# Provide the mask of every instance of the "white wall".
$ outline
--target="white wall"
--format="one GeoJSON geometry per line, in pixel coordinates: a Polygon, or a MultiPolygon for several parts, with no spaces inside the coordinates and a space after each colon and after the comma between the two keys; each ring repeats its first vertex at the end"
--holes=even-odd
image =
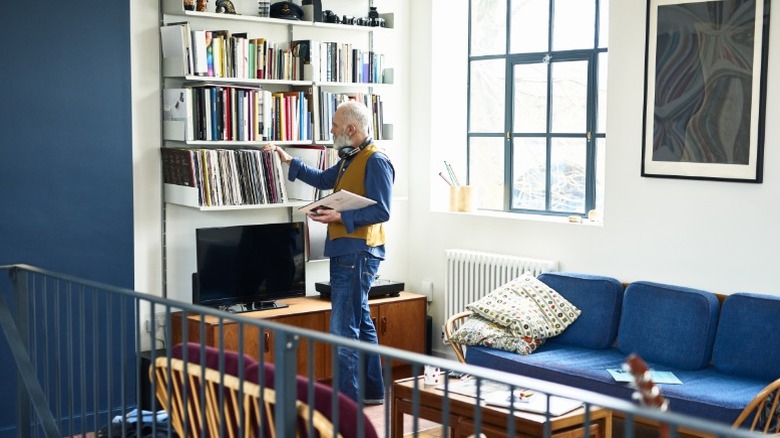
{"type": "MultiPolygon", "coordinates": [[[[428,312],[434,319],[434,350],[448,352],[438,339],[438,328],[442,322],[445,269],[444,251],[449,248],[462,248],[559,260],[562,270],[612,276],[624,282],[647,280],[705,289],[726,294],[741,291],[780,294],[774,273],[778,263],[780,208],[776,201],[780,192],[780,157],[775,146],[780,140],[780,131],[772,121],[777,119],[780,106],[778,83],[769,80],[768,90],[763,184],[755,184],[648,178],[640,177],[646,0],[611,0],[610,23],[605,215],[604,226],[583,225],[488,217],[431,211],[443,207],[444,183],[434,178],[453,144],[462,147],[464,131],[461,101],[453,105],[453,94],[465,95],[465,77],[437,55],[461,46],[456,42],[466,34],[465,20],[456,25],[450,21],[460,13],[451,10],[456,3],[434,0],[432,6],[414,5],[415,9],[432,7],[433,27],[422,21],[414,23],[413,38],[434,35],[432,49],[416,43],[411,56],[419,72],[429,72],[432,76],[424,81],[434,92],[430,99],[413,92],[412,121],[415,143],[411,146],[418,160],[411,164],[414,190],[410,192],[410,241],[415,243],[406,281],[413,291],[425,280],[434,282],[434,300],[428,312]]],[[[768,78],[774,77],[780,66],[780,34],[772,28],[769,45],[768,78]]],[[[424,83],[414,83],[412,89],[424,89],[424,83]]],[[[774,10],[772,21],[780,19],[774,10]]]]}

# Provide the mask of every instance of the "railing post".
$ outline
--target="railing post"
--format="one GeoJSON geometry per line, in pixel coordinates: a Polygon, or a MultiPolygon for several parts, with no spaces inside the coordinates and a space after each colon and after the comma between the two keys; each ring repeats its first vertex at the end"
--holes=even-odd
{"type": "Polygon", "coordinates": [[[296,410],[297,392],[297,349],[299,341],[298,336],[292,334],[285,330],[277,330],[275,334],[274,357],[274,389],[276,393],[275,415],[276,423],[276,436],[283,437],[296,436],[296,430],[297,414],[296,410]]]}
{"type": "Polygon", "coordinates": [[[17,268],[13,268],[10,273],[16,297],[18,314],[16,321],[12,316],[8,305],[0,293],[0,327],[5,335],[15,363],[19,380],[17,387],[18,413],[18,436],[23,437],[31,436],[32,424],[30,406],[36,411],[36,422],[46,437],[61,437],[54,417],[47,403],[45,394],[36,375],[36,371],[30,358],[29,348],[28,319],[28,308],[29,302],[28,277],[27,273],[21,274],[17,268]]]}
{"type": "MultiPolygon", "coordinates": [[[[28,281],[28,273],[20,271],[18,268],[14,268],[9,271],[9,276],[13,285],[14,297],[16,304],[16,309],[15,320],[20,342],[25,351],[29,352],[29,329],[28,314],[29,310],[28,281]]],[[[31,422],[30,399],[22,377],[22,370],[18,370],[17,391],[17,424],[18,436],[31,436],[31,422]]]]}

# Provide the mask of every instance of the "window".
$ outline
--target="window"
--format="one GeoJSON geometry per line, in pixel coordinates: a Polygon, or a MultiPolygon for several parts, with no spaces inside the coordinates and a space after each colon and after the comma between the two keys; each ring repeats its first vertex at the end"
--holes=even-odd
{"type": "Polygon", "coordinates": [[[470,0],[469,17],[468,165],[469,183],[478,189],[481,209],[559,215],[585,215],[592,209],[603,211],[603,168],[606,140],[605,130],[608,2],[604,0],[470,0]]]}

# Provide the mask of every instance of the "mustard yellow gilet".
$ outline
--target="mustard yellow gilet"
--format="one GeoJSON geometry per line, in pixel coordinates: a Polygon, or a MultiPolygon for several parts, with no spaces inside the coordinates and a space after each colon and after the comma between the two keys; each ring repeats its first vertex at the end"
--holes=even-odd
{"type": "MultiPolygon", "coordinates": [[[[366,196],[365,177],[367,160],[379,150],[374,144],[366,145],[354,158],[342,176],[338,181],[334,191],[344,189],[362,196],[366,196]]],[[[385,244],[385,232],[382,223],[374,224],[360,227],[348,234],[344,223],[330,223],[328,226],[329,239],[344,238],[349,238],[364,239],[369,247],[375,247],[385,244]]]]}

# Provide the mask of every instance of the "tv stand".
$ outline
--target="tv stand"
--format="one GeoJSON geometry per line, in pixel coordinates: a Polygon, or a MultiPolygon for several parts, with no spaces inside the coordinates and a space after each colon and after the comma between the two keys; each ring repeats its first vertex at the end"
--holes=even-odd
{"type": "MultiPolygon", "coordinates": [[[[171,330],[173,345],[183,341],[183,329],[187,330],[187,342],[202,342],[207,345],[216,347],[222,345],[228,350],[239,351],[239,341],[243,343],[243,352],[259,360],[262,355],[266,361],[273,362],[274,354],[275,333],[272,329],[244,326],[241,340],[239,323],[228,318],[209,315],[205,316],[177,312],[172,314],[171,330]],[[181,320],[185,314],[187,322],[181,320]]],[[[401,291],[397,297],[376,298],[369,301],[369,306],[381,345],[419,353],[425,353],[427,332],[426,326],[427,301],[425,296],[401,291]]],[[[317,296],[308,296],[276,300],[277,307],[255,312],[246,310],[241,316],[260,319],[325,333],[329,332],[329,321],[332,303],[317,296]]],[[[308,375],[309,369],[308,356],[314,355],[314,378],[327,379],[331,378],[332,346],[319,342],[309,345],[309,340],[303,338],[297,352],[297,374],[308,375]]],[[[394,375],[410,375],[409,364],[393,360],[394,375]]]]}

